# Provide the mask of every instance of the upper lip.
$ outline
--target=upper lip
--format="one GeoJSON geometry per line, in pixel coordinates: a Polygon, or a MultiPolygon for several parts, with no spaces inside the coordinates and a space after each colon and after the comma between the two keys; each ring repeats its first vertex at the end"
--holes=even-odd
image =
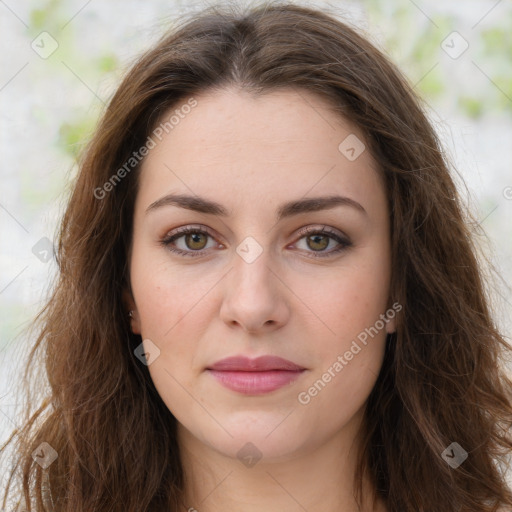
{"type": "Polygon", "coordinates": [[[214,364],[206,368],[208,369],[222,371],[261,371],[282,370],[295,371],[304,370],[304,368],[290,361],[277,356],[266,355],[253,359],[243,356],[239,356],[229,357],[218,361],[214,364]]]}

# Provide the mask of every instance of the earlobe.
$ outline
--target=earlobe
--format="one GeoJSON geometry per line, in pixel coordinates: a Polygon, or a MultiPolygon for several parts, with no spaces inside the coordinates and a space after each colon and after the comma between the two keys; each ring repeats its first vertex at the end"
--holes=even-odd
{"type": "Polygon", "coordinates": [[[392,318],[388,317],[389,319],[387,323],[386,321],[386,332],[389,334],[393,334],[395,331],[396,333],[396,324],[395,317],[392,318]]]}
{"type": "Polygon", "coordinates": [[[140,323],[138,317],[138,316],[135,310],[130,310],[128,314],[128,315],[130,322],[131,331],[135,334],[141,334],[140,327],[140,323]]]}
{"type": "Polygon", "coordinates": [[[140,323],[138,314],[134,299],[131,293],[126,289],[125,289],[122,296],[124,309],[126,310],[126,315],[130,323],[131,331],[135,334],[140,334],[140,323]]]}

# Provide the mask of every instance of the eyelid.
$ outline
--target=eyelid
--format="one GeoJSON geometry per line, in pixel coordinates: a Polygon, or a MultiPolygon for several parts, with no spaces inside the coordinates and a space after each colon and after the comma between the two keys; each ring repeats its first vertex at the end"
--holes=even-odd
{"type": "Polygon", "coordinates": [[[308,226],[300,229],[296,234],[302,236],[312,233],[321,232],[330,234],[335,235],[341,238],[346,238],[347,243],[349,241],[347,236],[340,231],[327,225],[323,225],[319,228],[320,225],[314,225],[308,226]]]}
{"type": "Polygon", "coordinates": [[[173,237],[179,234],[185,234],[196,231],[199,232],[203,231],[214,238],[216,238],[211,229],[204,225],[200,224],[190,224],[181,226],[167,233],[163,239],[173,237]]]}

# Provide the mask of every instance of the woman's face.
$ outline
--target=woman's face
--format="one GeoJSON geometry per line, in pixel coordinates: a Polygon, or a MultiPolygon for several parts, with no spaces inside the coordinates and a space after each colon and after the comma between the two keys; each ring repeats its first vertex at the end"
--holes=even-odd
{"type": "Polygon", "coordinates": [[[365,402],[375,383],[383,360],[386,332],[393,332],[395,311],[389,296],[391,261],[387,202],[382,182],[359,130],[330,111],[323,99],[304,91],[282,90],[254,98],[246,92],[228,89],[196,95],[193,108],[174,107],[165,120],[177,109],[181,115],[158,132],[142,167],[134,214],[134,228],[130,262],[132,296],[124,295],[133,311],[132,330],[143,338],[150,375],[164,403],[179,421],[179,436],[232,457],[250,456],[285,459],[315,449],[334,436],[352,436],[358,431],[365,402]],[[211,367],[227,357],[242,356],[252,359],[267,355],[278,356],[295,364],[301,371],[293,371],[271,361],[266,369],[229,364],[214,372],[211,367]],[[182,233],[186,227],[196,231],[182,233]]]}

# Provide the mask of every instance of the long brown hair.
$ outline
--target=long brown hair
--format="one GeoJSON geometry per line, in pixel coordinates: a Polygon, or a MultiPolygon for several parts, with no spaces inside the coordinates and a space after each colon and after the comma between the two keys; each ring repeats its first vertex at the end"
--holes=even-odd
{"type": "Polygon", "coordinates": [[[2,449],[15,440],[16,453],[3,504],[15,490],[15,497],[38,509],[72,512],[98,510],[128,512],[179,510],[184,481],[176,437],[176,421],[159,396],[146,369],[133,354],[142,338],[131,333],[121,292],[129,286],[127,260],[139,164],[118,172],[147,140],[163,113],[204,90],[233,85],[259,94],[286,87],[316,93],[361,129],[384,178],[389,201],[392,248],[392,298],[403,306],[394,335],[388,335],[384,364],[367,403],[360,456],[353,484],[361,501],[363,476],[368,476],[390,512],[444,512],[495,511],[512,501],[504,473],[511,451],[512,383],[501,365],[512,350],[494,326],[470,212],[464,208],[439,142],[408,82],[379,50],[336,16],[303,6],[276,3],[247,8],[210,8],[177,27],[137,61],[114,94],[84,155],[60,229],[56,255],[60,273],[50,299],[36,319],[40,327],[23,376],[27,384],[37,361],[43,358],[50,391],[36,411],[27,411],[23,428],[14,432],[2,449]],[[57,452],[56,460],[44,470],[31,454],[44,442],[57,452]],[[456,469],[441,454],[455,441],[469,455],[456,469]]]}

